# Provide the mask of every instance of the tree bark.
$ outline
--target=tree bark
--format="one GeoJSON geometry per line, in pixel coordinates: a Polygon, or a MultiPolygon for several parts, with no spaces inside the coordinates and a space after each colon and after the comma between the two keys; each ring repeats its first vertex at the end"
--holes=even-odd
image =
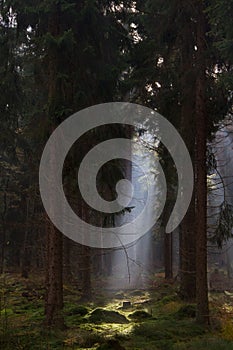
{"type": "MultiPolygon", "coordinates": [[[[50,221],[46,216],[46,228],[47,238],[46,243],[47,255],[46,278],[46,287],[45,310],[46,317],[45,322],[48,327],[64,328],[64,319],[62,314],[63,304],[63,236],[50,221]]],[[[57,123],[55,110],[59,107],[57,104],[58,98],[61,93],[57,87],[57,76],[59,72],[59,67],[58,63],[59,57],[57,50],[50,49],[48,52],[48,72],[49,76],[48,85],[48,117],[51,122],[52,128],[55,128],[57,123]]],[[[51,9],[48,26],[48,31],[56,38],[58,38],[60,34],[60,25],[61,15],[60,2],[58,1],[51,9]]],[[[52,161],[47,165],[52,167],[56,162],[52,161]]],[[[56,169],[52,169],[51,173],[56,173],[56,169]]],[[[51,152],[51,160],[53,156],[53,152],[51,152]]]]}
{"type": "Polygon", "coordinates": [[[195,243],[196,245],[195,238],[195,214],[194,199],[192,199],[188,210],[182,222],[180,230],[180,248],[179,246],[180,254],[180,267],[179,271],[180,279],[180,295],[183,300],[189,301],[193,301],[196,296],[196,256],[195,243]]]}
{"type": "Polygon", "coordinates": [[[62,235],[54,226],[46,216],[47,240],[47,256],[46,279],[46,294],[45,303],[46,325],[49,327],[64,328],[64,321],[62,312],[63,306],[63,291],[62,270],[63,244],[62,246],[63,239],[62,235]]]}
{"type": "MultiPolygon", "coordinates": [[[[193,87],[195,83],[193,71],[194,59],[194,42],[191,17],[190,13],[185,19],[184,17],[183,27],[180,34],[181,40],[181,134],[188,150],[193,163],[194,165],[195,157],[195,135],[194,131],[195,125],[194,119],[195,99],[195,93],[193,87]]],[[[180,227],[180,267],[179,271],[180,281],[180,295],[183,300],[188,300],[192,301],[196,295],[196,278],[195,274],[196,270],[196,256],[195,221],[195,200],[193,196],[189,207],[180,227]]]]}
{"type": "Polygon", "coordinates": [[[203,324],[209,324],[208,290],[207,277],[207,182],[206,159],[207,149],[206,145],[207,133],[207,116],[205,99],[206,83],[205,71],[206,67],[205,56],[205,51],[206,47],[205,40],[205,19],[203,11],[202,3],[200,0],[198,4],[199,13],[197,25],[197,68],[196,95],[196,193],[197,197],[196,224],[196,268],[197,312],[197,322],[203,324]]]}
{"type": "Polygon", "coordinates": [[[165,230],[167,223],[172,211],[173,203],[173,196],[174,194],[170,187],[168,193],[168,203],[166,204],[162,218],[162,226],[164,238],[164,261],[165,275],[165,279],[172,279],[173,277],[173,233],[166,233],[165,230]]]}

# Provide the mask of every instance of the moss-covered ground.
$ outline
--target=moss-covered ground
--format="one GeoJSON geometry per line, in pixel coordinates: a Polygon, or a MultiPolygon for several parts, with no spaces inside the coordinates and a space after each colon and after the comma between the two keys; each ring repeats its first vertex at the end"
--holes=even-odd
{"type": "Polygon", "coordinates": [[[69,285],[64,285],[64,314],[66,329],[62,331],[46,330],[43,324],[44,316],[44,293],[42,280],[38,276],[25,280],[14,274],[6,274],[0,278],[0,350],[39,350],[58,349],[121,350],[125,349],[162,350],[192,350],[196,349],[207,350],[233,350],[233,296],[222,293],[210,294],[211,326],[206,330],[195,322],[195,304],[184,304],[178,297],[176,285],[163,282],[157,283],[155,288],[145,291],[96,291],[92,302],[84,304],[80,303],[80,295],[76,288],[69,285]],[[122,307],[124,300],[130,302],[127,308],[122,307]]]}

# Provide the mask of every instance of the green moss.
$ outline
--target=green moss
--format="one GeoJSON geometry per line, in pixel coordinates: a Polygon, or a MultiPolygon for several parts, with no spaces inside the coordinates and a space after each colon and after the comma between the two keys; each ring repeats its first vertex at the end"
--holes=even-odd
{"type": "Polygon", "coordinates": [[[164,305],[170,302],[175,301],[176,301],[178,297],[176,296],[178,295],[175,294],[171,295],[167,295],[162,298],[158,303],[160,305],[164,305]]]}
{"type": "MultiPolygon", "coordinates": [[[[57,350],[76,350],[81,349],[98,350],[115,350],[114,343],[109,342],[110,338],[118,341],[117,350],[123,349],[132,350],[233,350],[233,342],[219,337],[214,337],[209,330],[205,330],[197,325],[194,319],[195,305],[191,304],[186,305],[180,300],[172,287],[166,287],[166,295],[163,288],[157,289],[150,292],[121,292],[118,300],[109,293],[108,297],[98,296],[93,303],[80,305],[78,293],[67,292],[65,299],[64,315],[66,324],[68,328],[62,332],[46,332],[43,327],[44,311],[44,301],[37,298],[30,300],[22,295],[22,291],[28,290],[28,281],[21,281],[14,284],[18,277],[10,276],[1,287],[0,296],[2,301],[0,317],[0,348],[6,350],[18,349],[33,350],[46,350],[50,349],[57,350]],[[132,310],[117,310],[122,304],[121,297],[132,302],[132,310]],[[149,299],[149,306],[142,304],[149,299]],[[105,306],[100,309],[99,301],[105,306]],[[156,319],[150,315],[151,310],[156,319]],[[130,322],[126,318],[131,315],[130,322]]],[[[232,302],[219,294],[214,300],[217,316],[221,310],[223,303],[232,302]]],[[[36,286],[36,279],[30,289],[40,290],[36,286]]],[[[72,292],[72,287],[68,286],[72,292]]]]}
{"type": "Polygon", "coordinates": [[[194,322],[190,321],[179,321],[175,322],[173,318],[166,320],[149,320],[140,324],[135,327],[133,334],[138,338],[144,339],[144,342],[153,341],[156,346],[160,349],[170,349],[175,344],[180,341],[189,341],[192,337],[202,336],[206,331],[194,322]]]}
{"type": "Polygon", "coordinates": [[[14,311],[10,308],[5,308],[3,309],[2,309],[0,313],[1,315],[1,317],[12,315],[14,314],[14,311]]]}
{"type": "Polygon", "coordinates": [[[66,310],[65,311],[68,316],[74,316],[72,315],[82,316],[86,316],[84,315],[88,314],[89,310],[87,307],[80,305],[81,306],[77,305],[70,305],[68,309],[66,310]]]}
{"type": "Polygon", "coordinates": [[[233,342],[231,342],[223,340],[216,338],[208,338],[210,339],[199,340],[201,339],[195,340],[193,340],[187,343],[182,343],[174,345],[174,350],[199,350],[233,350],[233,342]]]}
{"type": "Polygon", "coordinates": [[[138,321],[151,318],[153,316],[147,312],[143,310],[139,310],[137,311],[136,311],[128,315],[129,318],[133,320],[137,320],[138,321]]]}
{"type": "Polygon", "coordinates": [[[175,313],[175,315],[178,319],[182,319],[187,317],[191,318],[195,318],[196,314],[196,305],[192,304],[189,304],[181,306],[179,310],[175,313]]]}
{"type": "Polygon", "coordinates": [[[70,347],[77,349],[77,346],[81,348],[91,348],[97,344],[102,344],[105,340],[103,336],[92,330],[86,330],[78,328],[76,332],[72,331],[69,331],[66,338],[63,343],[64,343],[65,348],[70,347]]]}

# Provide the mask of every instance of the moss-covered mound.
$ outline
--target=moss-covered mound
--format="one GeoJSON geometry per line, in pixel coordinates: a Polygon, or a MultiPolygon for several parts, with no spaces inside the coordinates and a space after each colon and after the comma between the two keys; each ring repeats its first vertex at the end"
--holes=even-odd
{"type": "Polygon", "coordinates": [[[117,323],[122,324],[127,323],[129,322],[126,317],[118,312],[114,311],[107,310],[105,309],[97,308],[91,313],[89,317],[89,321],[92,323],[117,323]]]}

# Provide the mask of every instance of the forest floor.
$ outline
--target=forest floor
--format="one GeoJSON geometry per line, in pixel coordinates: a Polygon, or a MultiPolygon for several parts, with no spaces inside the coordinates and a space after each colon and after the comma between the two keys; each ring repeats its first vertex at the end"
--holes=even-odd
{"type": "Polygon", "coordinates": [[[210,293],[211,325],[207,330],[203,328],[195,322],[195,304],[184,304],[178,297],[176,284],[165,282],[162,278],[158,279],[155,286],[149,290],[108,291],[96,290],[92,302],[88,303],[81,302],[79,290],[69,285],[64,285],[64,315],[66,326],[65,331],[47,331],[43,325],[44,313],[44,291],[41,277],[34,276],[27,280],[21,278],[15,274],[6,274],[0,278],[0,350],[35,350],[62,349],[69,350],[73,349],[108,350],[140,349],[145,350],[192,350],[196,349],[206,350],[233,350],[233,293],[210,293]]]}

